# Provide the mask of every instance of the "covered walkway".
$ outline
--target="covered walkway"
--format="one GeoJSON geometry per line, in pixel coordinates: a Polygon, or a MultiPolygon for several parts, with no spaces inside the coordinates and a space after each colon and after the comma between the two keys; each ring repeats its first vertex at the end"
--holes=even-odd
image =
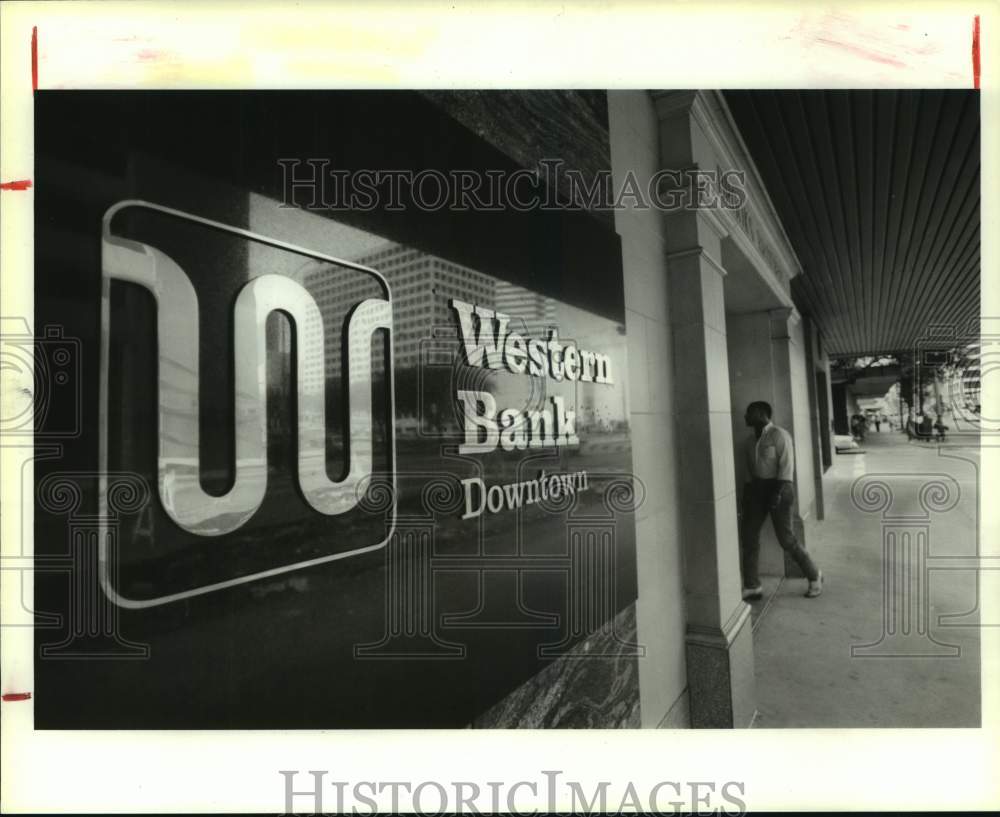
{"type": "Polygon", "coordinates": [[[980,723],[980,662],[976,572],[954,568],[962,563],[954,557],[972,557],[976,554],[978,441],[967,438],[940,445],[907,441],[902,433],[869,433],[862,453],[838,455],[824,478],[827,507],[823,523],[807,526],[808,546],[825,573],[825,593],[816,600],[803,599],[804,579],[785,579],[757,611],[754,638],[758,728],[803,727],[977,727],[980,723]],[[927,561],[922,563],[920,536],[927,533],[927,561]],[[893,580],[886,586],[882,568],[887,563],[893,580]],[[929,629],[920,632],[924,615],[929,629]]]}

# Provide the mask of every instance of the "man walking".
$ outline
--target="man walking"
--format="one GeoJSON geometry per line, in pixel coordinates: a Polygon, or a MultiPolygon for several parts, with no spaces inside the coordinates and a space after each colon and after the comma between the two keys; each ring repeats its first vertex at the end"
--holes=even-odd
{"type": "Polygon", "coordinates": [[[746,425],[754,429],[754,435],[747,438],[746,453],[747,476],[744,488],[741,538],[743,593],[743,600],[759,599],[763,593],[758,574],[760,542],[759,536],[765,517],[770,515],[775,533],[782,548],[794,559],[808,579],[806,597],[813,598],[821,595],[823,583],[822,572],[818,570],[810,556],[798,541],[793,528],[792,513],[795,497],[793,484],[794,464],[793,442],[789,433],[771,422],[772,408],[767,402],[756,401],[748,405],[745,415],[746,425]]]}

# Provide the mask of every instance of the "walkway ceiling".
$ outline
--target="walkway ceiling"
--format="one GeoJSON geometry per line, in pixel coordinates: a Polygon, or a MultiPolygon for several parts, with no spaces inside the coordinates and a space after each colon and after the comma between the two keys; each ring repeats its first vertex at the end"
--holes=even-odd
{"type": "Polygon", "coordinates": [[[978,91],[728,91],[723,93],[804,270],[792,283],[795,303],[821,325],[827,352],[833,357],[910,351],[927,335],[954,330],[962,337],[977,336],[980,302],[980,140],[978,91]]]}

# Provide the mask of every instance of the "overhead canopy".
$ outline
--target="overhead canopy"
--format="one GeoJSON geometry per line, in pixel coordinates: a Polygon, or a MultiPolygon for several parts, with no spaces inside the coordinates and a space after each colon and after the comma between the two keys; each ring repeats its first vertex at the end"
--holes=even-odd
{"type": "Polygon", "coordinates": [[[912,351],[921,338],[951,326],[962,339],[977,335],[980,303],[980,176],[979,97],[976,91],[937,91],[728,91],[723,93],[804,270],[792,282],[794,298],[801,311],[812,315],[823,331],[827,353],[834,357],[912,351]]]}

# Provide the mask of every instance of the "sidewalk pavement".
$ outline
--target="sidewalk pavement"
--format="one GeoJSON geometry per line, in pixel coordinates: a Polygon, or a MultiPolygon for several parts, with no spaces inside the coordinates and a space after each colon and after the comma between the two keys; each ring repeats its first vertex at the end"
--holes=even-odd
{"type": "MultiPolygon", "coordinates": [[[[867,435],[863,453],[837,456],[825,476],[827,514],[824,521],[807,525],[807,546],[825,576],[824,594],[816,599],[804,599],[805,579],[785,579],[763,613],[754,634],[758,728],[799,727],[975,727],[980,725],[980,662],[976,572],[966,569],[934,570],[935,557],[971,557],[976,554],[978,506],[978,450],[967,441],[950,440],[945,444],[908,442],[901,433],[884,431],[867,435]],[[917,611],[917,606],[901,602],[898,593],[883,591],[883,533],[915,535],[926,527],[918,521],[908,526],[884,515],[919,517],[924,514],[919,498],[919,488],[934,480],[958,489],[959,499],[952,509],[929,514],[929,634],[933,640],[913,634],[902,651],[892,639],[885,639],[885,598],[896,599],[895,609],[917,611]],[[864,512],[852,496],[852,485],[862,476],[868,486],[879,480],[892,491],[892,505],[883,511],[864,512]],[[852,647],[881,641],[876,654],[852,655],[852,647]],[[939,616],[971,613],[945,623],[960,626],[942,626],[939,616]],[[936,652],[956,655],[912,656],[936,652]]],[[[875,503],[879,488],[867,497],[875,503]]]]}

